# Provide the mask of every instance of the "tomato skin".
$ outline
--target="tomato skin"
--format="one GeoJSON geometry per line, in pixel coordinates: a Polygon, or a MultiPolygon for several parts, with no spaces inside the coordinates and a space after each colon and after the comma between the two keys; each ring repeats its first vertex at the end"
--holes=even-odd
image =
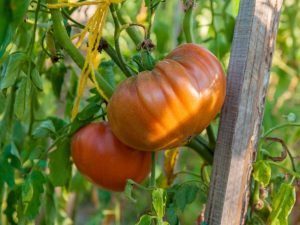
{"type": "Polygon", "coordinates": [[[122,82],[117,88],[109,102],[108,109],[108,119],[112,130],[117,137],[125,144],[136,149],[147,151],[156,151],[182,145],[186,141],[192,136],[198,134],[207,127],[220,110],[223,104],[226,92],[226,81],[224,72],[221,65],[215,56],[206,49],[196,44],[185,44],[176,48],[161,61],[157,63],[152,71],[143,71],[137,76],[131,77],[122,82]]]}
{"type": "Polygon", "coordinates": [[[131,179],[137,182],[140,182],[148,176],[151,166],[151,152],[146,152],[138,151],[125,145],[115,137],[107,123],[103,122],[98,122],[87,125],[76,132],[72,139],[71,148],[72,157],[75,164],[79,171],[90,180],[97,185],[112,191],[123,191],[125,187],[127,179],[131,179]]]}

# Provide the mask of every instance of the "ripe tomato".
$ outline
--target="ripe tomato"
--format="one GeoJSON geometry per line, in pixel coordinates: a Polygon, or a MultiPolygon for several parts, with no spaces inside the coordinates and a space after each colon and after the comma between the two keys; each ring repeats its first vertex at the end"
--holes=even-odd
{"type": "Polygon", "coordinates": [[[131,77],[122,82],[117,88],[109,102],[108,109],[108,118],[111,128],[114,133],[123,143],[136,149],[154,151],[174,147],[180,145],[191,137],[205,129],[220,110],[223,104],[225,96],[226,82],[224,72],[221,65],[215,56],[206,49],[196,44],[184,44],[175,49],[161,61],[157,63],[152,71],[143,71],[137,76],[131,77]]]}
{"type": "Polygon", "coordinates": [[[104,188],[114,191],[123,191],[126,184],[126,179],[131,179],[137,182],[140,182],[149,174],[151,166],[151,153],[138,151],[125,145],[115,137],[107,123],[101,122],[103,123],[92,123],[80,129],[73,137],[71,145],[71,149],[73,160],[79,171],[94,183],[104,188]]]}

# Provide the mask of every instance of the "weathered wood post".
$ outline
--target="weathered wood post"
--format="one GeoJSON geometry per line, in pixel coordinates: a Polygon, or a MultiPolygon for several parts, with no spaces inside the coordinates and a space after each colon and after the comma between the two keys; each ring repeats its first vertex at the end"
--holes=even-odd
{"type": "Polygon", "coordinates": [[[282,0],[240,0],[239,14],[237,18],[236,23],[227,80],[227,94],[224,107],[221,113],[220,127],[217,142],[214,159],[210,190],[208,203],[206,209],[205,219],[209,225],[233,225],[244,224],[244,218],[247,211],[250,185],[250,177],[252,169],[252,164],[255,159],[255,155],[263,114],[265,97],[268,84],[271,62],[275,44],[278,24],[282,4],[282,0]]]}

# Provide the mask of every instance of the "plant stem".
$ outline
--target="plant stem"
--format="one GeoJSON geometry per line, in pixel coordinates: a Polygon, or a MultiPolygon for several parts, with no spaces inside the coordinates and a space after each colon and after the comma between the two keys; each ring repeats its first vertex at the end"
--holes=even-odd
{"type": "MultiPolygon", "coordinates": [[[[30,41],[28,52],[30,56],[32,52],[34,47],[36,34],[37,26],[38,16],[41,5],[40,0],[38,0],[37,3],[36,9],[35,12],[34,24],[33,31],[33,35],[31,39],[31,43],[30,41]]],[[[30,63],[31,65],[31,60],[30,63]]]]}
{"type": "Polygon", "coordinates": [[[218,34],[215,24],[215,14],[214,7],[213,2],[214,4],[213,0],[210,0],[210,4],[211,16],[212,17],[211,20],[211,25],[215,35],[214,39],[216,40],[216,51],[215,53],[218,57],[218,59],[220,54],[219,49],[218,34]]]}
{"type": "MultiPolygon", "coordinates": [[[[143,39],[141,35],[138,30],[134,27],[131,26],[127,28],[126,31],[129,36],[135,44],[137,46],[138,46],[142,43],[143,39]]],[[[120,9],[116,11],[117,16],[119,21],[121,25],[130,24],[131,22],[129,18],[124,18],[123,16],[124,14],[120,9]]]]}
{"type": "Polygon", "coordinates": [[[154,187],[156,186],[155,177],[155,167],[156,161],[155,156],[155,152],[150,153],[152,154],[151,157],[152,162],[151,169],[150,185],[150,187],[154,187]]]}
{"type": "Polygon", "coordinates": [[[211,165],[213,161],[213,154],[210,148],[205,144],[201,141],[197,140],[197,138],[193,138],[193,139],[189,141],[186,145],[187,146],[191,148],[199,154],[207,163],[211,165]]]}
{"type": "Polygon", "coordinates": [[[116,64],[125,75],[127,73],[126,68],[125,70],[121,62],[120,61],[116,51],[115,50],[104,38],[101,41],[103,44],[102,48],[110,57],[116,64]]]}
{"type": "Polygon", "coordinates": [[[115,43],[116,52],[120,63],[121,68],[122,66],[122,70],[127,78],[134,75],[134,72],[128,68],[127,64],[126,64],[124,59],[121,53],[120,45],[119,42],[120,30],[120,26],[116,12],[116,10],[113,4],[111,6],[110,4],[110,9],[114,23],[115,27],[114,37],[115,43]]]}
{"type": "Polygon", "coordinates": [[[216,143],[216,139],[211,125],[210,125],[206,128],[207,136],[208,134],[209,144],[209,148],[210,146],[213,150],[215,147],[216,143]]]}
{"type": "Polygon", "coordinates": [[[81,28],[82,30],[85,26],[84,25],[80,23],[75,20],[67,13],[65,9],[62,9],[62,13],[64,17],[72,22],[77,25],[77,27],[81,28]]]}
{"type": "MultiPolygon", "coordinates": [[[[59,43],[67,52],[77,65],[82,69],[84,65],[85,60],[78,49],[74,46],[70,39],[66,30],[62,23],[63,19],[61,14],[59,10],[57,9],[50,9],[52,17],[54,31],[54,35],[55,37],[59,43]]],[[[99,85],[104,92],[106,96],[111,97],[112,93],[113,93],[113,89],[109,83],[96,71],[95,72],[96,76],[99,83],[99,85]]],[[[48,3],[52,4],[57,3],[57,0],[47,0],[48,3]]]]}
{"type": "Polygon", "coordinates": [[[193,3],[186,9],[185,14],[183,21],[183,29],[185,37],[187,43],[192,43],[194,42],[193,31],[192,33],[193,27],[193,7],[194,3],[193,3]]]}
{"type": "Polygon", "coordinates": [[[209,147],[209,144],[205,139],[198,135],[199,136],[194,137],[194,139],[200,143],[205,149],[213,154],[213,152],[214,152],[212,148],[209,147]]]}
{"type": "Polygon", "coordinates": [[[300,123],[285,123],[274,127],[270,129],[266,132],[260,137],[261,139],[265,138],[274,131],[278,129],[279,129],[290,126],[299,126],[300,128],[300,123]]]}
{"type": "Polygon", "coordinates": [[[272,161],[268,161],[269,164],[276,166],[284,170],[290,174],[291,175],[297,178],[300,178],[300,174],[293,171],[289,169],[284,166],[281,165],[277,163],[272,161]]]}
{"type": "Polygon", "coordinates": [[[147,37],[145,38],[150,39],[151,30],[152,26],[152,19],[153,11],[153,7],[152,2],[153,4],[152,0],[149,0],[148,15],[148,19],[147,17],[148,22],[148,26],[147,37]]]}
{"type": "Polygon", "coordinates": [[[130,179],[128,181],[126,181],[132,185],[135,185],[136,187],[142,190],[148,191],[152,191],[155,190],[151,187],[146,187],[130,179]]]}
{"type": "Polygon", "coordinates": [[[175,177],[182,174],[185,174],[197,177],[198,178],[202,179],[202,178],[199,174],[189,171],[179,171],[174,174],[175,177]]]}
{"type": "Polygon", "coordinates": [[[253,199],[252,201],[252,205],[255,206],[260,200],[260,196],[259,183],[256,181],[254,181],[254,191],[252,199],[253,199]]]}

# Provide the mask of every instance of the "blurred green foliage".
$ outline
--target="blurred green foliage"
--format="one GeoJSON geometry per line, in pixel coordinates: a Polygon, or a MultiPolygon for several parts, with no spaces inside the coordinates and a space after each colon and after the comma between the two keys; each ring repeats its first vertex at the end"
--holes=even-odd
{"type": "MultiPolygon", "coordinates": [[[[90,83],[81,104],[81,112],[74,122],[70,123],[70,115],[76,91],[78,68],[63,51],[52,35],[52,24],[45,0],[20,1],[0,0],[0,169],[0,224],[72,224],[133,225],[139,221],[140,216],[151,211],[151,194],[139,189],[134,189],[133,195],[137,202],[133,203],[123,194],[110,192],[94,186],[78,173],[75,168],[71,165],[68,148],[71,135],[80,127],[96,119],[105,120],[106,105],[90,83]],[[49,155],[48,150],[58,149],[49,155]]],[[[300,7],[299,0],[286,0],[284,4],[280,22],[264,115],[263,132],[283,123],[300,122],[300,43],[299,39],[300,31],[300,7]]],[[[174,171],[188,171],[193,173],[178,175],[172,186],[167,186],[163,166],[164,154],[159,152],[156,167],[156,178],[158,186],[165,189],[166,193],[159,193],[159,201],[167,206],[159,210],[160,204],[154,206],[160,220],[167,219],[170,224],[192,225],[201,220],[201,215],[207,200],[210,166],[203,167],[204,161],[196,154],[184,146],[181,151],[174,171]],[[201,179],[192,174],[202,175],[201,179]],[[195,179],[197,182],[185,183],[195,179]],[[167,202],[162,198],[166,194],[167,202]]],[[[205,46],[217,56],[226,70],[228,65],[233,37],[235,19],[237,15],[239,0],[197,0],[194,7],[193,24],[193,31],[195,42],[205,46]]],[[[184,14],[183,1],[169,0],[160,2],[152,18],[153,22],[150,36],[156,47],[152,54],[155,60],[159,60],[178,45],[185,42],[182,25],[184,14]]],[[[125,19],[148,27],[149,23],[144,2],[140,0],[125,0],[118,8],[125,19]]],[[[300,155],[300,127],[286,127],[273,131],[272,136],[282,139],[295,157],[300,155]]],[[[114,88],[125,76],[105,52],[99,71],[114,88]]],[[[136,44],[124,30],[120,37],[121,51],[128,65],[133,68],[138,67],[133,57],[139,54],[136,44]]],[[[85,7],[79,9],[65,9],[66,13],[78,22],[84,24],[92,12],[85,7]]],[[[114,24],[110,13],[103,34],[109,44],[114,45],[114,24]]],[[[274,157],[282,153],[282,145],[278,143],[264,143],[259,146],[274,157]]],[[[285,180],[282,170],[272,167],[272,175],[268,182],[277,184],[285,180]]],[[[69,33],[74,34],[81,28],[65,17],[63,21],[69,33]]],[[[287,189],[292,197],[287,200],[289,207],[293,202],[293,191],[291,186],[274,186],[274,191],[287,189]]],[[[295,211],[290,218],[290,225],[298,225],[300,218],[299,211],[295,211]]],[[[253,224],[263,224],[258,212],[250,219],[253,224]]],[[[218,118],[212,124],[214,133],[217,133],[218,118]]],[[[143,29],[135,27],[141,38],[145,35],[143,29]]],[[[287,167],[291,167],[290,161],[286,159],[281,164],[287,167]]],[[[296,170],[300,170],[299,158],[295,158],[296,170]]],[[[262,176],[258,171],[256,180],[261,181],[262,176]]],[[[278,205],[282,201],[278,198],[273,201],[278,205]]],[[[264,168],[270,169],[264,163],[264,168]]],[[[300,199],[295,203],[300,205],[300,199]]],[[[201,136],[206,137],[205,131],[201,136]]]]}

